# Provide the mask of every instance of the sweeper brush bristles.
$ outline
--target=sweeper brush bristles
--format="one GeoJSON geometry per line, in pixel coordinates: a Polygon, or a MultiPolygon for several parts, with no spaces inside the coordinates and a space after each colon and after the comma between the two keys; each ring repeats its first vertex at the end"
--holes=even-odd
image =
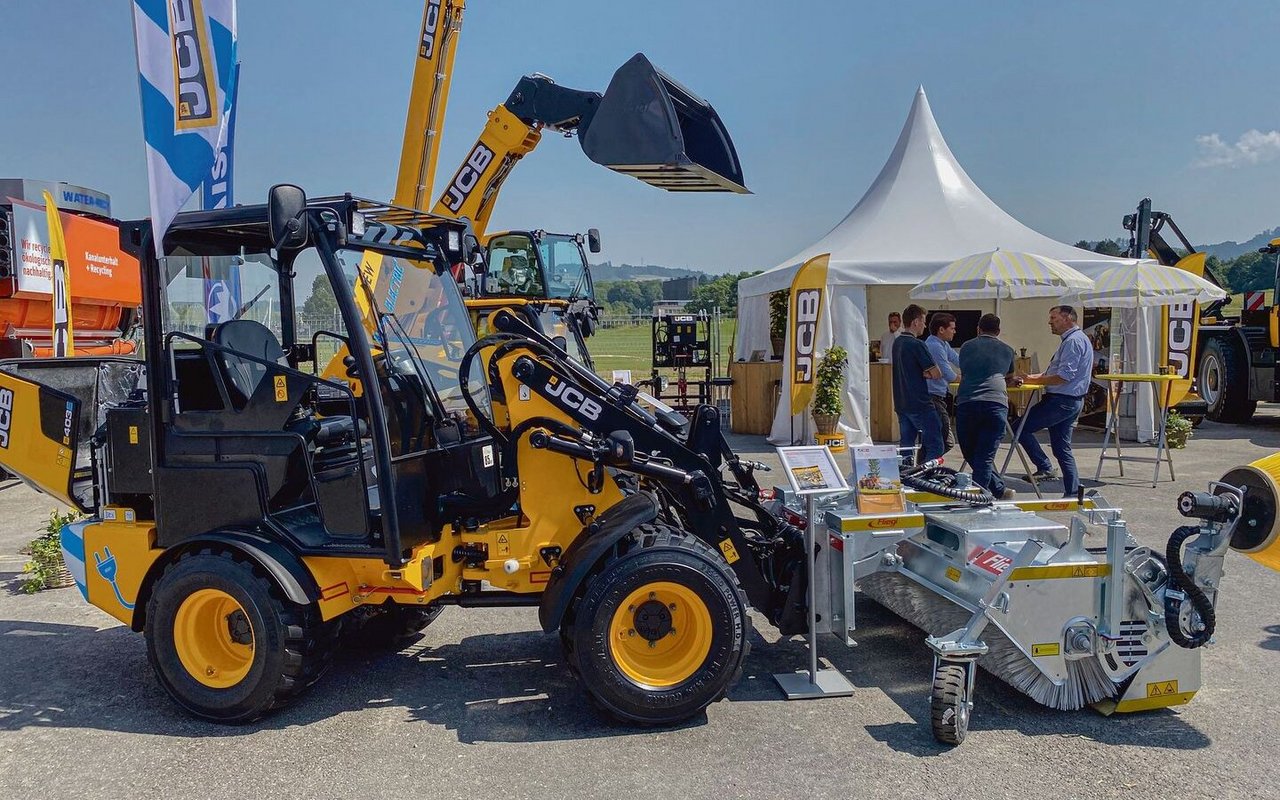
{"type": "MultiPolygon", "coordinates": [[[[1113,697],[1117,688],[1094,656],[1067,662],[1068,678],[1062,685],[1056,685],[1037,668],[1032,661],[993,624],[989,624],[980,638],[989,647],[988,654],[979,659],[978,664],[985,670],[1042,705],[1059,710],[1076,710],[1086,705],[1113,697]]],[[[881,573],[864,578],[858,583],[861,592],[932,636],[949,633],[967,624],[970,613],[905,576],[881,573]]]]}

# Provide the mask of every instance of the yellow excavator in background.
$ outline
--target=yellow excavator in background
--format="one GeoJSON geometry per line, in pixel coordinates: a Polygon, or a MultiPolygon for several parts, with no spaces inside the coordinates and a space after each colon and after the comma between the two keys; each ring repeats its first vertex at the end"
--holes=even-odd
{"type": "MultiPolygon", "coordinates": [[[[558,234],[535,229],[487,233],[498,192],[517,162],[536,148],[545,129],[577,137],[586,155],[597,163],[668,191],[729,191],[746,193],[740,163],[724,126],[712,106],[657,69],[639,53],[618,69],[604,94],[561,87],[541,73],[522,77],[506,101],[490,111],[484,129],[430,210],[438,216],[468,220],[479,244],[486,246],[483,261],[457,267],[454,274],[463,284],[478,332],[485,332],[494,305],[512,307],[549,337],[567,339],[570,354],[591,365],[583,339],[592,334],[595,321],[594,292],[583,244],[593,253],[600,252],[600,233],[558,234]]],[[[426,0],[393,205],[424,210],[434,182],[454,60],[465,4],[459,0],[426,0]]]]}

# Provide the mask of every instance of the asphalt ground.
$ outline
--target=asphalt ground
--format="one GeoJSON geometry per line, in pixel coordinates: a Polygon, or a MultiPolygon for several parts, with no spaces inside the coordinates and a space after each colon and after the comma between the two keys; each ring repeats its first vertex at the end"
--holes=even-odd
{"type": "MultiPolygon", "coordinates": [[[[1218,608],[1217,643],[1203,652],[1203,688],[1189,705],[1176,709],[1104,718],[1091,710],[1069,713],[1045,709],[981,673],[969,739],[954,750],[934,743],[927,723],[931,659],[920,632],[870,602],[861,609],[855,649],[824,636],[819,652],[855,684],[853,697],[788,702],[770,677],[808,664],[803,640],[783,639],[759,618],[743,678],[726,699],[677,729],[648,730],[625,727],[597,716],[563,663],[557,637],[540,633],[534,610],[446,610],[419,641],[399,653],[345,652],[327,676],[291,707],[246,727],[221,727],[188,718],[166,697],[147,665],[144,640],[83,601],[75,588],[19,594],[20,546],[37,532],[53,502],[19,485],[0,490],[0,798],[106,797],[231,798],[276,795],[311,798],[388,796],[554,798],[643,796],[692,798],[867,797],[1274,797],[1279,750],[1280,576],[1237,554],[1230,554],[1218,608]]],[[[1205,424],[1174,458],[1179,478],[1153,489],[1132,474],[1149,475],[1146,464],[1104,487],[1108,499],[1124,508],[1135,537],[1160,548],[1179,521],[1173,498],[1280,447],[1280,408],[1269,407],[1248,427],[1205,424]]],[[[1081,432],[1076,451],[1086,476],[1097,463],[1098,436],[1081,432]]],[[[738,449],[777,463],[771,449],[758,438],[734,437],[738,449]]]]}

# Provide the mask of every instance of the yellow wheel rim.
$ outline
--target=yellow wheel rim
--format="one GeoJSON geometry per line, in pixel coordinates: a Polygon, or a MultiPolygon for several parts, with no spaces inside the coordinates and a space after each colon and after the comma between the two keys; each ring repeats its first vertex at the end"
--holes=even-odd
{"type": "Polygon", "coordinates": [[[654,687],[670,687],[687,680],[697,672],[710,654],[713,635],[711,614],[702,599],[691,588],[671,582],[654,582],[642,586],[631,593],[615,610],[610,625],[610,651],[615,664],[631,680],[642,685],[654,687]]]}
{"type": "Polygon", "coordinates": [[[222,590],[205,588],[188,595],[179,608],[174,621],[174,644],[180,661],[191,676],[205,686],[222,689],[232,687],[244,679],[252,665],[254,653],[252,627],[242,607],[236,599],[222,590]]]}

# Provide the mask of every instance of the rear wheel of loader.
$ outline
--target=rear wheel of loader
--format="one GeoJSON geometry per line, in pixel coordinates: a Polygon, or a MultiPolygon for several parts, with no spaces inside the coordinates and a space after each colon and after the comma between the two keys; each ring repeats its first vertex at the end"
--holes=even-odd
{"type": "Polygon", "coordinates": [[[1208,406],[1207,417],[1215,422],[1230,423],[1248,423],[1255,414],[1257,402],[1249,399],[1249,381],[1247,357],[1228,341],[1217,337],[1208,340],[1199,362],[1197,377],[1197,390],[1208,406]]]}
{"type": "Polygon", "coordinates": [[[971,704],[969,677],[969,670],[977,669],[975,664],[939,662],[935,670],[931,699],[931,720],[933,736],[940,742],[953,745],[961,744],[967,734],[971,704]]]}
{"type": "Polygon", "coordinates": [[[179,705],[196,716],[220,723],[244,723],[290,700],[324,674],[334,650],[336,625],[322,622],[314,606],[300,606],[285,599],[274,583],[251,563],[226,550],[205,550],[184,555],[166,568],[154,587],[147,607],[146,632],[149,659],[162,686],[179,705]]]}
{"type": "Polygon", "coordinates": [[[569,651],[587,691],[604,711],[627,722],[656,725],[674,724],[695,714],[722,697],[738,676],[748,649],[750,622],[736,576],[715,550],[688,533],[657,524],[641,526],[591,580],[576,608],[569,651]]]}

